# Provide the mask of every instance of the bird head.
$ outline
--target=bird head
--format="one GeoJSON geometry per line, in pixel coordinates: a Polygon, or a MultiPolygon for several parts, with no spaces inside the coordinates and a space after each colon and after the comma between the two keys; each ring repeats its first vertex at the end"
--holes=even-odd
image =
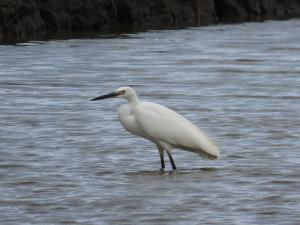
{"type": "Polygon", "coordinates": [[[121,87],[115,90],[117,91],[115,91],[118,95],[118,97],[124,97],[122,98],[128,99],[134,96],[136,96],[136,93],[134,89],[128,86],[123,86],[125,87],[121,87]]]}
{"type": "Polygon", "coordinates": [[[101,100],[103,99],[115,97],[122,97],[128,100],[129,101],[133,98],[137,98],[137,96],[135,90],[133,88],[126,86],[122,87],[120,87],[115,90],[114,92],[104,95],[99,96],[95,98],[91,99],[91,101],[101,100]]]}

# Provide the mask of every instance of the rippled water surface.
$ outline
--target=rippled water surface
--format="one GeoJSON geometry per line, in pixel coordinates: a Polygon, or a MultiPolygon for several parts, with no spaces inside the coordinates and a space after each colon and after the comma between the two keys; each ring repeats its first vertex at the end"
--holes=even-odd
{"type": "MultiPolygon", "coordinates": [[[[180,30],[156,31],[128,35],[113,39],[60,40],[45,42],[32,42],[10,46],[0,46],[0,225],[17,224],[171,224],[300,224],[300,117],[300,20],[212,26],[180,30]],[[122,103],[122,98],[95,102],[88,101],[93,97],[110,92],[122,85],[133,85],[142,99],[165,105],[179,112],[207,132],[220,145],[221,157],[218,161],[208,161],[188,152],[174,150],[173,155],[178,167],[176,174],[159,173],[160,164],[158,151],[152,143],[128,134],[119,124],[116,113],[117,106],[122,103]]],[[[167,172],[171,169],[167,161],[167,172]]]]}

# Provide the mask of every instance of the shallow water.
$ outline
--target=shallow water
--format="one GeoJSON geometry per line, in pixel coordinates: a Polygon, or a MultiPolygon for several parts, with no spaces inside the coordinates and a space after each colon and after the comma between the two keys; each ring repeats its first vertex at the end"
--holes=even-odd
{"type": "Polygon", "coordinates": [[[46,42],[32,42],[9,46],[0,46],[0,224],[200,224],[300,224],[300,135],[300,20],[287,21],[211,26],[181,30],[151,31],[146,33],[132,34],[115,39],[58,40],[46,42]],[[163,104],[181,113],[208,133],[220,145],[221,157],[219,161],[207,161],[192,153],[176,150],[172,153],[179,170],[174,174],[169,174],[170,165],[167,161],[167,173],[159,173],[160,164],[158,152],[152,143],[126,133],[117,120],[116,108],[123,100],[117,99],[95,102],[88,101],[93,97],[110,92],[119,86],[133,85],[142,99],[163,104]]]}

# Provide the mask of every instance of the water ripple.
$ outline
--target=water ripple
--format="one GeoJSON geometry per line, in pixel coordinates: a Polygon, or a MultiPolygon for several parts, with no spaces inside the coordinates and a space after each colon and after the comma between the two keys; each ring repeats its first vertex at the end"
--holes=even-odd
{"type": "Polygon", "coordinates": [[[0,209],[1,213],[0,224],[192,224],[299,224],[300,207],[299,114],[300,110],[299,71],[300,28],[298,19],[287,21],[211,26],[181,30],[166,30],[124,35],[117,37],[30,42],[11,46],[0,46],[0,209]],[[119,86],[128,84],[134,87],[142,99],[163,104],[181,113],[207,132],[219,144],[221,151],[221,159],[217,161],[207,161],[189,152],[174,150],[174,156],[178,169],[175,173],[171,171],[170,163],[166,161],[166,172],[161,172],[158,152],[152,143],[132,136],[123,130],[117,119],[116,108],[123,100],[96,102],[89,101],[93,97],[110,92],[119,86]]]}

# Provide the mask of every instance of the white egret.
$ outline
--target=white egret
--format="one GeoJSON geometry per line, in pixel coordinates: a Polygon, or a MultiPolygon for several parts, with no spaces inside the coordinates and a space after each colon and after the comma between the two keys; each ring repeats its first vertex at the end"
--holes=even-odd
{"type": "Polygon", "coordinates": [[[126,99],[129,102],[121,105],[118,109],[118,116],[121,123],[126,130],[133,134],[149,140],[156,144],[160,155],[161,165],[162,171],[165,167],[164,158],[164,151],[166,151],[174,171],[176,167],[170,151],[174,148],[177,148],[188,151],[193,152],[210,159],[217,159],[219,156],[219,152],[218,148],[199,128],[183,117],[172,110],[161,105],[149,102],[144,102],[140,101],[134,89],[126,86],[118,88],[114,92],[94,98],[90,101],[100,100],[113,97],[121,97],[126,99]]]}

